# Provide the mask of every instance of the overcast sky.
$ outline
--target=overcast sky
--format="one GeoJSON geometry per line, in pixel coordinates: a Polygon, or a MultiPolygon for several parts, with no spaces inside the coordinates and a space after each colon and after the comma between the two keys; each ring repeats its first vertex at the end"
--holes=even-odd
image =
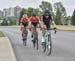
{"type": "MultiPolygon", "coordinates": [[[[4,8],[14,7],[14,6],[18,5],[25,8],[32,7],[36,8],[40,6],[39,5],[42,3],[40,2],[44,0],[0,0],[0,10],[2,10],[4,8]]],[[[70,14],[71,16],[75,8],[75,0],[45,0],[43,1],[47,1],[50,2],[52,5],[56,2],[60,2],[58,1],[62,2],[62,3],[66,9],[67,15],[69,16],[70,14]]]]}

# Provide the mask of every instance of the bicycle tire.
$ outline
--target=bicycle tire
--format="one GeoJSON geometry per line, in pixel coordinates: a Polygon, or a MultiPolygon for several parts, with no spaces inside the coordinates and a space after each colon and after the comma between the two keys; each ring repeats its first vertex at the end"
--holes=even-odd
{"type": "Polygon", "coordinates": [[[36,31],[33,35],[33,37],[35,42],[35,46],[38,51],[39,46],[38,45],[38,33],[36,31]]]}
{"type": "Polygon", "coordinates": [[[22,35],[23,39],[23,45],[26,46],[27,44],[27,39],[28,31],[24,28],[22,35]]]}
{"type": "Polygon", "coordinates": [[[35,49],[35,40],[33,40],[33,46],[35,49]]]}
{"type": "Polygon", "coordinates": [[[36,48],[38,51],[38,40],[36,40],[36,48]]]}
{"type": "Polygon", "coordinates": [[[23,40],[23,45],[26,46],[27,45],[27,41],[25,40],[23,40]]]}
{"type": "Polygon", "coordinates": [[[52,34],[48,35],[48,40],[49,42],[48,47],[48,51],[49,49],[48,55],[51,55],[52,49],[52,43],[51,39],[51,35],[52,34]]]}
{"type": "MultiPolygon", "coordinates": [[[[43,43],[42,41],[42,49],[45,54],[46,51],[46,39],[45,40],[43,43]]],[[[47,32],[43,29],[42,31],[43,35],[41,36],[45,36],[45,39],[47,37],[45,35],[46,33],[44,32],[47,32]]]]}
{"type": "Polygon", "coordinates": [[[46,42],[43,42],[43,48],[44,50],[42,51],[46,52],[46,42]]]}

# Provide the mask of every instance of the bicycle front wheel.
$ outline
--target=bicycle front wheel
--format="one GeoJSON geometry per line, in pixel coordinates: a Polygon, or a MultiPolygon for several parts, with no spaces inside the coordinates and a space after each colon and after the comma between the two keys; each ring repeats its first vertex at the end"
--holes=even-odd
{"type": "Polygon", "coordinates": [[[23,45],[26,46],[27,44],[27,40],[25,39],[23,39],[23,45]]]}
{"type": "Polygon", "coordinates": [[[42,43],[43,51],[44,52],[46,52],[46,42],[44,42],[42,43]]]}
{"type": "Polygon", "coordinates": [[[48,55],[51,55],[52,47],[51,35],[52,34],[48,35],[48,48],[47,46],[48,50],[48,55]]]}
{"type": "Polygon", "coordinates": [[[36,40],[36,48],[38,51],[38,40],[36,40]]]}

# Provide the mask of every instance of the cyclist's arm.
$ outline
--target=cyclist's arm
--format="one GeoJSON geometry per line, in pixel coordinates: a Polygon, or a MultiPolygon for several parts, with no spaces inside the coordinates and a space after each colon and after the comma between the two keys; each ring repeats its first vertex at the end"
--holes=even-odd
{"type": "Polygon", "coordinates": [[[29,24],[28,23],[28,28],[31,32],[31,17],[28,18],[29,24]]]}
{"type": "Polygon", "coordinates": [[[53,22],[53,17],[51,15],[50,21],[52,22],[50,23],[54,25],[53,22]]]}
{"type": "Polygon", "coordinates": [[[20,22],[20,26],[22,26],[23,20],[23,18],[21,18],[20,22]]]}
{"type": "Polygon", "coordinates": [[[28,18],[29,23],[28,26],[29,28],[31,25],[31,18],[32,17],[28,18]]]}
{"type": "Polygon", "coordinates": [[[43,21],[44,19],[43,15],[42,14],[41,21],[41,28],[46,28],[46,26],[43,21]]]}
{"type": "Polygon", "coordinates": [[[22,23],[23,23],[23,18],[21,18],[20,24],[20,28],[21,32],[23,28],[24,27],[22,23]]]}
{"type": "Polygon", "coordinates": [[[58,29],[56,27],[56,25],[54,21],[52,17],[51,22],[52,26],[54,30],[58,29]]]}
{"type": "Polygon", "coordinates": [[[41,23],[40,21],[41,26],[44,25],[43,19],[44,19],[42,14],[41,19],[41,23]]]}
{"type": "Polygon", "coordinates": [[[38,19],[39,27],[41,27],[41,20],[39,16],[38,19]]]}

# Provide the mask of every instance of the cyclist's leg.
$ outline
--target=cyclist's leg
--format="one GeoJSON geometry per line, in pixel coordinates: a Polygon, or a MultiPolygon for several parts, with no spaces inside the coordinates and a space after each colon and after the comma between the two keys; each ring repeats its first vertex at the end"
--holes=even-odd
{"type": "Polygon", "coordinates": [[[31,41],[33,42],[33,27],[34,27],[32,23],[31,24],[30,28],[31,32],[31,39],[32,37],[31,41]]]}
{"type": "Polygon", "coordinates": [[[22,36],[25,41],[27,38],[28,31],[24,28],[22,32],[22,36]]]}
{"type": "Polygon", "coordinates": [[[27,28],[26,30],[25,28],[25,38],[27,41],[28,32],[27,28]]]}
{"type": "Polygon", "coordinates": [[[23,39],[24,35],[24,28],[23,26],[21,34],[22,36],[22,41],[24,38],[23,39]]]}
{"type": "Polygon", "coordinates": [[[32,32],[31,36],[33,39],[33,34],[36,30],[37,23],[31,23],[32,32]]]}
{"type": "Polygon", "coordinates": [[[34,28],[33,23],[31,23],[30,28],[31,34],[31,38],[33,38],[33,26],[34,28]]]}
{"type": "Polygon", "coordinates": [[[37,26],[38,24],[37,23],[33,23],[34,28],[33,26],[32,30],[33,28],[33,45],[35,45],[37,50],[38,50],[38,35],[37,26]]]}
{"type": "Polygon", "coordinates": [[[25,44],[26,44],[28,32],[26,27],[28,26],[28,22],[24,24],[24,27],[22,33],[23,42],[25,42],[25,44]]]}
{"type": "Polygon", "coordinates": [[[24,30],[24,35],[25,39],[27,39],[28,31],[27,30],[28,22],[25,22],[24,24],[24,28],[23,32],[24,30]]]}
{"type": "MultiPolygon", "coordinates": [[[[42,45],[43,43],[44,45],[45,39],[46,27],[43,27],[42,32],[42,45]]],[[[44,24],[44,26],[45,26],[45,25],[44,24]]]]}
{"type": "Polygon", "coordinates": [[[45,35],[45,32],[43,28],[42,33],[42,45],[44,41],[45,43],[45,37],[44,39],[45,35]]]}

